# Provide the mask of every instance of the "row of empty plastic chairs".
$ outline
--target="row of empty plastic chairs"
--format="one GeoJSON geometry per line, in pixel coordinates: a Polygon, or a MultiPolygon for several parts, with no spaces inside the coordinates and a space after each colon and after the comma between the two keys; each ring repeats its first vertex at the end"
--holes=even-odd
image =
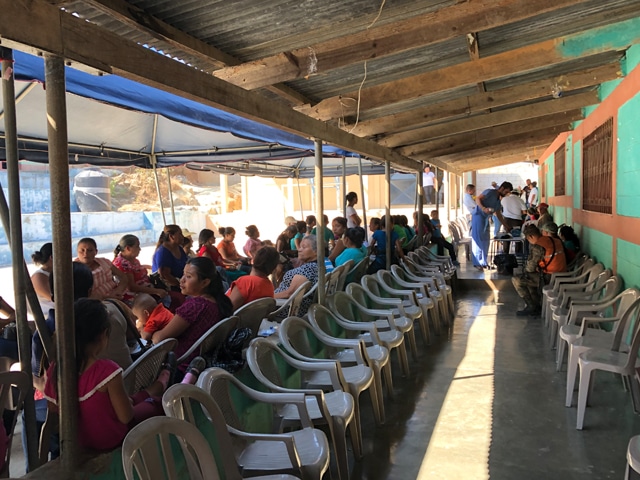
{"type": "Polygon", "coordinates": [[[621,292],[622,280],[592,258],[582,255],[568,272],[553,274],[550,282],[543,290],[543,314],[551,346],[556,348],[556,371],[561,372],[567,350],[567,374],[565,406],[572,407],[576,376],[578,374],[577,429],[583,429],[587,403],[594,389],[594,373],[598,370],[611,372],[622,376],[624,389],[631,389],[634,410],[638,411],[640,399],[640,388],[635,376],[640,346],[640,291],[635,288],[628,288],[621,292]]]}

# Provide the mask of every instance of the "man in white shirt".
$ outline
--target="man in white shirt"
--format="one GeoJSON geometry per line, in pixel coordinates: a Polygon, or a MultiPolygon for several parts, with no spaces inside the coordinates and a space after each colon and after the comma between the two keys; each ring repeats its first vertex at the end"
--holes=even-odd
{"type": "Polygon", "coordinates": [[[465,192],[463,196],[463,204],[468,215],[471,215],[473,211],[476,207],[476,203],[474,198],[476,190],[476,186],[472,184],[468,184],[465,188],[465,192]]]}
{"type": "MultiPolygon", "coordinates": [[[[521,229],[523,224],[523,215],[526,214],[526,206],[519,195],[521,193],[517,190],[513,190],[511,193],[502,198],[501,202],[502,208],[502,214],[505,221],[504,225],[507,233],[511,233],[512,229],[521,229]]],[[[520,253],[522,246],[519,242],[516,245],[516,253],[520,253]]],[[[508,253],[509,242],[505,242],[504,245],[505,253],[508,253]]]]}
{"type": "Polygon", "coordinates": [[[423,177],[423,183],[425,199],[425,202],[427,205],[434,204],[435,198],[435,189],[437,181],[434,172],[432,172],[429,166],[426,166],[424,170],[423,177]]]}
{"type": "Polygon", "coordinates": [[[538,192],[537,183],[538,182],[534,181],[531,183],[531,187],[528,200],[528,203],[530,207],[535,207],[538,203],[538,192]]]}

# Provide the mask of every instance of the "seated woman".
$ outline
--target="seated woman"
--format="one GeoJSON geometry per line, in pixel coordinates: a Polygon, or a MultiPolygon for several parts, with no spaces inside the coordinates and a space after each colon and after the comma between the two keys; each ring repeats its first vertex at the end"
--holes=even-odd
{"type": "MultiPolygon", "coordinates": [[[[374,217],[371,218],[369,228],[373,232],[369,246],[369,253],[374,257],[367,271],[368,275],[374,273],[381,269],[386,269],[386,252],[387,238],[384,219],[374,217]]],[[[395,263],[397,258],[403,258],[404,256],[399,237],[395,231],[391,229],[391,264],[395,263]]]]}
{"type": "MultiPolygon", "coordinates": [[[[176,357],[180,358],[210,328],[223,319],[233,315],[233,306],[223,290],[222,281],[212,260],[204,257],[198,257],[187,260],[180,282],[181,292],[187,297],[184,303],[178,307],[172,320],[163,328],[153,334],[152,339],[154,344],[169,338],[174,338],[178,340],[178,344],[174,350],[176,357]]],[[[177,367],[183,377],[191,360],[199,353],[195,352],[177,367]]]]}
{"type": "Polygon", "coordinates": [[[182,247],[186,254],[189,258],[193,258],[197,256],[197,253],[193,251],[193,246],[194,242],[193,237],[196,234],[185,229],[182,229],[184,240],[183,247],[182,247]]]}
{"type": "Polygon", "coordinates": [[[255,225],[249,225],[246,229],[245,234],[248,238],[248,239],[243,249],[244,252],[247,257],[252,260],[259,249],[263,247],[263,242],[259,239],[260,233],[258,229],[255,225]]]}
{"type": "Polygon", "coordinates": [[[166,285],[172,290],[176,291],[180,291],[180,279],[188,259],[187,255],[182,248],[184,244],[184,238],[181,227],[175,225],[166,225],[161,233],[153,256],[152,265],[152,272],[157,272],[166,285]]]}
{"type": "Polygon", "coordinates": [[[298,250],[301,241],[307,232],[307,222],[303,221],[296,222],[297,232],[295,236],[290,241],[290,246],[291,250],[298,250]]]}
{"type": "Polygon", "coordinates": [[[140,242],[137,236],[128,233],[121,238],[119,244],[115,247],[113,265],[124,273],[127,277],[128,286],[123,296],[123,300],[130,305],[133,301],[134,297],[139,293],[145,293],[156,296],[160,299],[164,298],[167,294],[167,290],[153,287],[149,278],[147,268],[141,264],[137,257],[140,253],[140,242]]]}
{"type": "Polygon", "coordinates": [[[19,361],[17,337],[17,332],[15,337],[12,335],[8,335],[4,332],[4,328],[11,323],[15,322],[15,310],[0,296],[0,312],[4,317],[0,317],[0,331],[2,331],[2,335],[0,335],[0,356],[4,357],[8,357],[16,361],[19,361]]]}
{"type": "Polygon", "coordinates": [[[98,250],[95,240],[87,237],[80,240],[77,245],[77,258],[74,260],[84,264],[90,268],[93,276],[93,288],[91,294],[91,298],[102,300],[110,298],[122,299],[124,293],[128,287],[128,279],[124,272],[117,268],[108,259],[96,257],[98,250]],[[114,276],[119,279],[119,283],[115,283],[114,276]]]}
{"type": "MultiPolygon", "coordinates": [[[[292,269],[285,273],[282,282],[275,291],[274,298],[287,299],[295,292],[300,285],[307,281],[311,282],[312,286],[316,284],[318,280],[317,249],[317,241],[315,235],[307,235],[302,240],[298,254],[298,258],[301,263],[299,267],[292,269]]],[[[312,298],[305,298],[302,304],[298,315],[301,316],[305,315],[312,301],[312,298]]]]}
{"type": "Polygon", "coordinates": [[[573,261],[577,254],[580,250],[580,242],[579,238],[572,227],[567,225],[562,225],[559,229],[558,234],[563,243],[567,263],[573,261]]]}
{"type": "MultiPolygon", "coordinates": [[[[145,389],[129,397],[126,393],[121,367],[114,361],[100,357],[106,347],[111,327],[107,310],[99,300],[85,298],[74,303],[76,364],[67,366],[76,370],[78,382],[78,441],[82,448],[100,451],[111,450],[121,445],[130,427],[150,417],[163,414],[161,397],[168,384],[171,373],[168,369],[162,370],[156,381],[145,389]]],[[[52,362],[47,372],[47,379],[44,391],[45,396],[49,402],[49,410],[57,414],[57,378],[58,370],[56,362],[52,362]]]]}
{"type": "Polygon", "coordinates": [[[342,265],[348,261],[353,259],[354,265],[358,263],[366,257],[368,253],[366,248],[363,245],[365,234],[364,230],[360,227],[348,228],[342,240],[345,246],[345,248],[341,254],[335,259],[335,267],[342,265]]]}
{"type": "Polygon", "coordinates": [[[280,255],[274,247],[263,247],[257,252],[253,262],[251,274],[239,278],[232,283],[226,294],[230,299],[233,306],[234,311],[245,304],[257,299],[274,296],[274,290],[273,285],[269,277],[279,263],[280,259],[280,255]]]}
{"type": "Polygon", "coordinates": [[[48,242],[43,245],[40,250],[33,253],[31,257],[34,263],[40,267],[31,276],[31,280],[39,301],[43,313],[46,318],[50,309],[54,308],[54,303],[52,299],[52,293],[49,286],[49,278],[53,269],[52,247],[52,243],[48,242]]]}
{"type": "Polygon", "coordinates": [[[213,231],[209,229],[202,229],[198,237],[199,245],[197,256],[209,258],[214,262],[218,271],[222,278],[223,284],[229,285],[229,283],[239,277],[248,274],[240,269],[242,263],[225,260],[217,249],[214,244],[215,240],[215,236],[213,231]]]}
{"type": "Polygon", "coordinates": [[[297,257],[297,248],[291,248],[291,240],[298,234],[298,230],[297,226],[293,225],[289,225],[277,238],[275,247],[278,252],[290,258],[297,257]]]}
{"type": "Polygon", "coordinates": [[[333,263],[338,256],[342,253],[345,248],[343,240],[344,235],[347,229],[347,219],[343,217],[335,217],[332,222],[332,229],[334,236],[334,245],[330,252],[328,256],[329,260],[333,263]]]}
{"type": "Polygon", "coordinates": [[[218,230],[222,237],[221,241],[218,243],[217,248],[223,259],[230,262],[234,262],[239,264],[241,269],[247,273],[250,273],[251,269],[249,265],[249,259],[240,255],[238,253],[234,243],[236,233],[234,227],[223,227],[218,230]]]}

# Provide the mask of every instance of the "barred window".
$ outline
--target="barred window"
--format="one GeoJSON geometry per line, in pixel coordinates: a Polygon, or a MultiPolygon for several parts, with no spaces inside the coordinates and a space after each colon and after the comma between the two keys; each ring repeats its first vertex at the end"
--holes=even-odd
{"type": "Polygon", "coordinates": [[[566,194],[566,166],[565,145],[563,144],[556,150],[554,155],[555,175],[555,196],[561,196],[566,194]]]}
{"type": "Polygon", "coordinates": [[[612,182],[613,160],[613,118],[611,118],[586,137],[583,142],[583,177],[582,200],[583,209],[595,212],[612,214],[612,182]]]}

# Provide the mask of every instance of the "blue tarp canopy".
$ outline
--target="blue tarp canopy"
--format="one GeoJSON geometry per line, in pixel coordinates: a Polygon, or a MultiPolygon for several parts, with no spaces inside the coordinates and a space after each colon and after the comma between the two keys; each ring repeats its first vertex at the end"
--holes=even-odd
{"type": "MultiPolygon", "coordinates": [[[[159,167],[186,164],[191,168],[215,170],[221,173],[303,178],[313,176],[313,142],[299,136],[250,120],[114,75],[97,76],[67,67],[66,73],[68,133],[70,163],[89,163],[95,165],[151,167],[150,155],[155,153],[159,167]]],[[[48,162],[47,130],[45,104],[44,63],[42,58],[16,51],[14,55],[17,107],[16,111],[20,158],[38,162],[48,162]]],[[[332,176],[342,174],[342,156],[346,157],[346,174],[357,174],[358,156],[335,147],[323,145],[325,175],[332,176]]],[[[378,174],[384,171],[383,165],[362,159],[363,174],[378,174]]],[[[0,157],[5,157],[3,104],[0,97],[0,157]]]]}

